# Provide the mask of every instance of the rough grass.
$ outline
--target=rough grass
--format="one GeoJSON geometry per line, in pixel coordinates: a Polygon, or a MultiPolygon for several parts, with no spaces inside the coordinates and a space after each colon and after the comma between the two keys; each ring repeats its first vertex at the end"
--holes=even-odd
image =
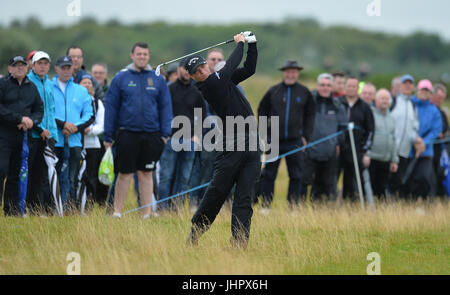
{"type": "MultiPolygon", "coordinates": [[[[66,259],[68,252],[79,252],[81,256],[81,274],[366,274],[368,252],[378,252],[381,257],[381,274],[450,274],[450,209],[448,201],[414,203],[377,204],[375,212],[361,210],[360,205],[346,203],[338,207],[334,204],[303,206],[298,211],[288,211],[286,203],[288,180],[285,164],[282,160],[276,185],[273,209],[269,216],[262,216],[257,205],[252,222],[251,238],[247,251],[232,250],[229,245],[230,231],[230,212],[225,206],[210,230],[202,237],[198,248],[185,248],[185,240],[190,228],[191,213],[187,209],[180,215],[164,215],[144,222],[136,212],[126,216],[121,220],[114,220],[105,216],[105,210],[96,206],[88,217],[45,218],[31,217],[25,219],[0,217],[0,274],[66,274],[67,263],[66,259]]],[[[255,77],[242,83],[254,110],[267,89],[280,80],[266,77],[255,77]]],[[[126,210],[134,208],[136,203],[134,195],[130,194],[127,201],[126,210]]]]}
{"type": "MultiPolygon", "coordinates": [[[[139,213],[132,213],[119,220],[106,217],[104,209],[96,206],[88,217],[42,218],[38,217],[12,218],[0,217],[0,274],[65,274],[67,266],[66,256],[70,252],[79,252],[81,256],[81,274],[365,274],[368,263],[366,259],[368,252],[378,252],[381,257],[381,274],[450,274],[450,209],[448,201],[412,203],[378,203],[375,211],[363,211],[358,203],[304,205],[297,210],[291,211],[287,208],[285,196],[287,184],[285,164],[280,166],[280,180],[276,187],[276,196],[270,216],[260,214],[260,207],[256,205],[252,225],[251,239],[247,251],[232,249],[229,244],[231,214],[225,205],[213,226],[201,239],[198,248],[185,248],[185,240],[190,228],[191,212],[187,209],[179,214],[165,215],[149,220],[142,220],[139,213]]],[[[126,206],[128,210],[135,206],[135,198],[130,193],[126,206]]]]}

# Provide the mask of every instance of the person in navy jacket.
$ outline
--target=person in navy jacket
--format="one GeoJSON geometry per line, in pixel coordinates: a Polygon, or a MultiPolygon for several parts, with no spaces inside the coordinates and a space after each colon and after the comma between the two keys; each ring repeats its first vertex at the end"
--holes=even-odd
{"type": "MultiPolygon", "coordinates": [[[[152,173],[168,139],[171,134],[171,123],[173,116],[170,92],[163,77],[158,75],[147,65],[150,56],[147,42],[137,42],[132,48],[130,56],[134,63],[115,75],[109,87],[105,103],[104,142],[106,149],[111,148],[114,142],[116,149],[116,155],[114,165],[115,171],[119,173],[115,189],[113,217],[120,217],[133,173],[137,170],[141,200],[143,206],[150,204],[153,191],[152,173]]],[[[148,206],[143,209],[144,219],[149,217],[151,208],[148,206]]]]}

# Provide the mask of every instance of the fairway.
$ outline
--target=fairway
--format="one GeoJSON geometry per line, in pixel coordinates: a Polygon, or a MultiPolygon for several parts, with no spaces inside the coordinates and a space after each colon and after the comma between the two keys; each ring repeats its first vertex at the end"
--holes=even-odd
{"type": "MultiPolygon", "coordinates": [[[[250,243],[246,252],[230,248],[230,208],[224,207],[211,229],[201,239],[198,248],[185,248],[185,240],[189,231],[191,214],[188,210],[178,215],[165,215],[149,220],[143,220],[135,213],[126,216],[120,220],[105,217],[104,210],[97,207],[88,217],[14,218],[0,217],[0,274],[66,274],[67,263],[66,258],[69,252],[79,252],[81,259],[81,274],[287,274],[291,275],[314,274],[366,274],[368,253],[377,252],[381,256],[381,274],[450,274],[450,209],[447,201],[415,204],[378,204],[374,212],[362,211],[359,204],[344,204],[337,208],[334,204],[313,206],[305,205],[295,211],[288,211],[284,198],[278,197],[270,214],[266,217],[259,212],[259,205],[255,207],[250,243]]],[[[136,199],[128,197],[127,208],[133,208],[136,199]]]]}

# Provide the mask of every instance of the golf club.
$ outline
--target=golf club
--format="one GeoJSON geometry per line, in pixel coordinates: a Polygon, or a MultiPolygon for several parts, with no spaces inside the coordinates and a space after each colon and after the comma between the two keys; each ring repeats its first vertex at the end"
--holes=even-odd
{"type": "Polygon", "coordinates": [[[169,61],[163,63],[158,65],[155,71],[155,73],[158,77],[160,74],[160,67],[166,65],[180,60],[192,55],[208,50],[212,48],[220,46],[226,44],[234,42],[234,39],[230,39],[230,40],[225,41],[208,47],[197,51],[169,61]]]}

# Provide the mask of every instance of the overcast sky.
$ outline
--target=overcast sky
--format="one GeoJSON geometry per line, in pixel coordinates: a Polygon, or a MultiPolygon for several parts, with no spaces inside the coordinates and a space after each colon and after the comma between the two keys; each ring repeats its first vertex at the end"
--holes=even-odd
{"type": "MultiPolygon", "coordinates": [[[[64,24],[68,25],[78,21],[81,16],[93,16],[100,22],[104,22],[113,18],[118,18],[122,23],[151,22],[157,20],[163,20],[176,23],[193,23],[226,24],[240,21],[251,22],[275,22],[280,21],[287,17],[313,17],[323,25],[346,24],[369,30],[406,34],[419,30],[437,33],[450,42],[450,1],[444,0],[308,0],[252,0],[248,1],[236,0],[213,1],[209,0],[124,0],[115,1],[103,0],[18,0],[16,1],[2,1],[0,13],[0,21],[1,25],[7,25],[14,19],[24,19],[32,15],[37,16],[46,25],[64,24]],[[376,2],[380,3],[380,16],[367,16],[367,5],[376,2]],[[67,7],[70,3],[75,4],[80,2],[80,16],[68,16],[67,7]]],[[[373,9],[371,14],[376,14],[377,10],[373,9]]],[[[75,8],[71,13],[76,14],[75,8]]]]}

